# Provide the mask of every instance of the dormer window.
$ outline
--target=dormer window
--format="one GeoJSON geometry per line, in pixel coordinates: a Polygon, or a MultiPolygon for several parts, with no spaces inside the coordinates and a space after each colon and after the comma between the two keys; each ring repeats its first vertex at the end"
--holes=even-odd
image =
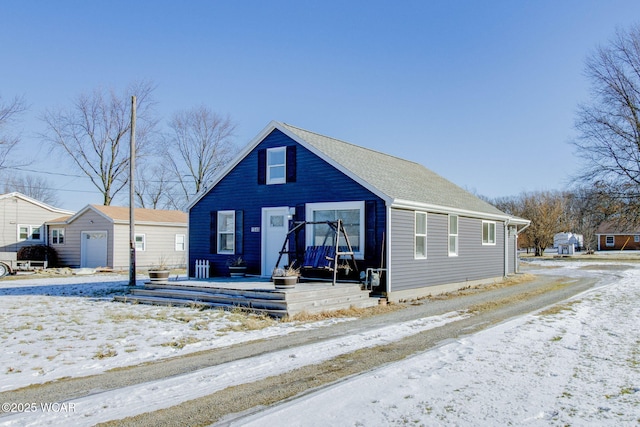
{"type": "Polygon", "coordinates": [[[279,147],[277,148],[272,148],[267,150],[267,184],[282,184],[286,182],[286,147],[279,147]]]}

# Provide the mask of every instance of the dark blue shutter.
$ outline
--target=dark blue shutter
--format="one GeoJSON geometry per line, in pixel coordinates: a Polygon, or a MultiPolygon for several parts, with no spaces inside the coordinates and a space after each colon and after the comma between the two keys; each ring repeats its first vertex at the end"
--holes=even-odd
{"type": "Polygon", "coordinates": [[[240,255],[244,254],[243,253],[243,211],[238,209],[235,213],[235,254],[240,255]]]}
{"type": "Polygon", "coordinates": [[[296,182],[296,146],[287,146],[286,149],[286,183],[292,182],[296,182]]]}
{"type": "Polygon", "coordinates": [[[217,211],[211,211],[210,216],[210,254],[217,254],[217,211]]]}
{"type": "Polygon", "coordinates": [[[266,151],[267,150],[263,149],[258,151],[258,185],[262,185],[266,184],[267,169],[266,158],[266,151]]]}
{"type": "Polygon", "coordinates": [[[371,200],[365,202],[365,242],[364,253],[367,266],[372,267],[376,267],[380,266],[380,252],[377,247],[377,241],[376,210],[376,201],[371,200]]]}

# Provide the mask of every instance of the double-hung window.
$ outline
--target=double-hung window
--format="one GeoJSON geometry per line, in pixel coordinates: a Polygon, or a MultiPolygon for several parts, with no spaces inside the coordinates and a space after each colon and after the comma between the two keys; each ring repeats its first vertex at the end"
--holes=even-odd
{"type": "Polygon", "coordinates": [[[23,241],[42,241],[42,226],[24,225],[18,225],[18,240],[23,241]]]}
{"type": "Polygon", "coordinates": [[[185,251],[186,245],[186,238],[185,234],[176,234],[175,237],[175,251],[185,251]]]}
{"type": "Polygon", "coordinates": [[[415,259],[423,259],[427,258],[427,213],[423,212],[415,212],[415,248],[414,255],[415,259]]]}
{"type": "Polygon", "coordinates": [[[224,254],[233,254],[235,249],[235,211],[231,210],[232,211],[218,211],[217,216],[217,253],[224,254]]]}
{"type": "Polygon", "coordinates": [[[496,241],[496,223],[488,221],[482,221],[482,245],[495,245],[496,241]]]}
{"type": "Polygon", "coordinates": [[[51,230],[51,243],[55,245],[60,245],[64,244],[64,236],[65,232],[64,228],[56,228],[51,230]]]}
{"type": "Polygon", "coordinates": [[[286,147],[279,147],[277,148],[273,148],[267,149],[267,184],[281,184],[286,182],[286,147]]]}
{"type": "Polygon", "coordinates": [[[146,249],[146,235],[144,234],[135,234],[135,250],[138,251],[145,251],[146,249]]]}
{"type": "Polygon", "coordinates": [[[448,256],[458,256],[458,216],[450,214],[448,218],[448,256]]]}
{"type": "Polygon", "coordinates": [[[606,245],[608,247],[613,247],[615,244],[614,237],[613,235],[609,235],[605,237],[606,245]]]}

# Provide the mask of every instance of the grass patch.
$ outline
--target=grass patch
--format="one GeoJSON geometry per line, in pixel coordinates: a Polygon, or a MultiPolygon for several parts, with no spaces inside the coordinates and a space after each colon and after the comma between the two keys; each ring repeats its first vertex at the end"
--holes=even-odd
{"type": "Polygon", "coordinates": [[[569,311],[573,311],[573,305],[578,304],[582,301],[580,300],[574,300],[561,304],[557,304],[539,312],[538,315],[541,316],[549,316],[558,314],[562,312],[569,311]]]}
{"type": "Polygon", "coordinates": [[[324,320],[334,318],[351,318],[356,317],[361,318],[374,316],[395,311],[406,307],[402,304],[397,304],[389,303],[386,305],[380,305],[371,307],[361,308],[351,306],[350,308],[314,313],[302,312],[289,317],[289,315],[282,320],[285,322],[311,322],[324,320]]]}
{"type": "Polygon", "coordinates": [[[260,314],[249,312],[240,308],[230,311],[227,315],[227,320],[233,323],[219,330],[221,332],[228,332],[232,331],[235,332],[256,330],[260,330],[274,325],[278,323],[277,320],[265,314],[260,314]]]}
{"type": "Polygon", "coordinates": [[[526,301],[536,296],[541,295],[556,290],[561,289],[569,285],[569,283],[564,281],[557,281],[531,291],[501,299],[499,300],[489,301],[473,305],[468,308],[468,312],[476,313],[495,310],[496,308],[514,303],[526,301]]]}
{"type": "Polygon", "coordinates": [[[171,347],[177,349],[182,349],[186,346],[190,344],[196,343],[201,341],[201,340],[195,337],[194,337],[188,336],[190,337],[184,337],[177,339],[161,344],[161,346],[167,347],[171,347]]]}
{"type": "Polygon", "coordinates": [[[113,347],[109,345],[105,345],[98,349],[98,351],[94,354],[93,358],[96,359],[101,359],[113,357],[117,356],[117,352],[113,347]]]}
{"type": "Polygon", "coordinates": [[[436,295],[428,295],[424,297],[417,298],[416,300],[428,299],[433,300],[445,300],[461,296],[469,295],[480,291],[496,289],[512,286],[533,281],[536,277],[535,275],[528,273],[520,274],[508,278],[504,280],[494,282],[462,287],[454,291],[441,293],[436,295]]]}

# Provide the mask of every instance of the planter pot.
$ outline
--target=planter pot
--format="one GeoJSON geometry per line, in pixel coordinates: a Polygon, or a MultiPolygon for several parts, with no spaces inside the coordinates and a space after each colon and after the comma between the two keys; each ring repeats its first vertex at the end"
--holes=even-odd
{"type": "Polygon", "coordinates": [[[168,284],[168,282],[170,271],[168,270],[151,270],[149,271],[148,272],[151,284],[168,284]]]}
{"type": "Polygon", "coordinates": [[[274,284],[276,289],[291,289],[295,288],[295,286],[298,280],[298,276],[285,276],[281,277],[272,277],[272,280],[274,284]]]}
{"type": "Polygon", "coordinates": [[[243,277],[245,276],[247,267],[245,266],[229,266],[229,273],[231,277],[243,277]]]}

